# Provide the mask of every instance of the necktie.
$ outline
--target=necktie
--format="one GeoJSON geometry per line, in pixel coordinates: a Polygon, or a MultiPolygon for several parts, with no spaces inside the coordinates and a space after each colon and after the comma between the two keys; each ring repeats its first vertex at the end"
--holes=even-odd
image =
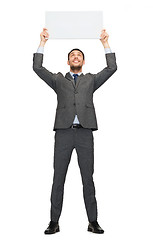
{"type": "Polygon", "coordinates": [[[78,74],[73,74],[75,83],[76,85],[76,80],[78,76],[78,74]]]}

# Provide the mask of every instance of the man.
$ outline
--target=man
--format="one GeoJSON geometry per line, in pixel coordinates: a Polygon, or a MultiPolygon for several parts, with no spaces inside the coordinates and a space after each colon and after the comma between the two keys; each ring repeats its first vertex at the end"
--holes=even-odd
{"type": "Polygon", "coordinates": [[[108,42],[108,35],[105,29],[103,29],[100,36],[100,40],[104,46],[107,65],[103,70],[96,74],[89,73],[84,75],[82,72],[82,68],[85,63],[85,57],[83,52],[79,49],[72,49],[68,54],[68,59],[67,63],[70,67],[70,71],[65,76],[61,73],[54,74],[42,66],[43,60],[43,49],[49,37],[49,35],[45,27],[40,35],[41,39],[39,47],[33,58],[33,69],[39,77],[45,81],[55,92],[57,95],[58,105],[57,105],[55,121],[53,130],[55,131],[54,158],[54,173],[51,197],[51,201],[50,222],[48,227],[44,233],[47,234],[51,234],[59,232],[59,218],[61,213],[63,201],[64,185],[67,171],[73,149],[76,149],[82,179],[84,200],[89,223],[88,227],[88,231],[95,233],[104,233],[104,230],[99,225],[97,221],[97,203],[95,195],[95,188],[93,179],[94,165],[94,140],[92,131],[98,130],[96,116],[93,101],[93,94],[117,69],[115,53],[112,53],[108,42]]]}

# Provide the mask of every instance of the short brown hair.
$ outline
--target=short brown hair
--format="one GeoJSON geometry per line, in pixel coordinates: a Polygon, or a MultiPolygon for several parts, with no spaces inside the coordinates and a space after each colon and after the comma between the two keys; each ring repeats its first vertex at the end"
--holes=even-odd
{"type": "Polygon", "coordinates": [[[75,48],[71,50],[68,54],[68,59],[69,61],[69,56],[72,51],[76,50],[81,52],[83,56],[83,61],[85,58],[84,53],[79,49],[77,48],[75,48]]]}

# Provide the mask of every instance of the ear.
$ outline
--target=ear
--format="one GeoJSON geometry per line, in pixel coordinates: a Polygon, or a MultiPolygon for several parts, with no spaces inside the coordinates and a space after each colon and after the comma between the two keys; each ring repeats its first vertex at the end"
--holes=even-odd
{"type": "Polygon", "coordinates": [[[85,64],[85,60],[83,60],[83,66],[85,64]]]}
{"type": "Polygon", "coordinates": [[[67,62],[68,65],[71,65],[69,63],[69,59],[67,62]]]}

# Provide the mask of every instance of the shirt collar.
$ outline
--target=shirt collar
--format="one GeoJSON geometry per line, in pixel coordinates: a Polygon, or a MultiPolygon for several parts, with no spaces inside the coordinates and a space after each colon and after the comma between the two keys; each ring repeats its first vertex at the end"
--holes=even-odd
{"type": "MultiPolygon", "coordinates": [[[[74,77],[73,75],[74,73],[70,71],[71,76],[74,77]]],[[[79,76],[83,73],[81,72],[80,72],[76,74],[80,75],[79,76]]]]}

